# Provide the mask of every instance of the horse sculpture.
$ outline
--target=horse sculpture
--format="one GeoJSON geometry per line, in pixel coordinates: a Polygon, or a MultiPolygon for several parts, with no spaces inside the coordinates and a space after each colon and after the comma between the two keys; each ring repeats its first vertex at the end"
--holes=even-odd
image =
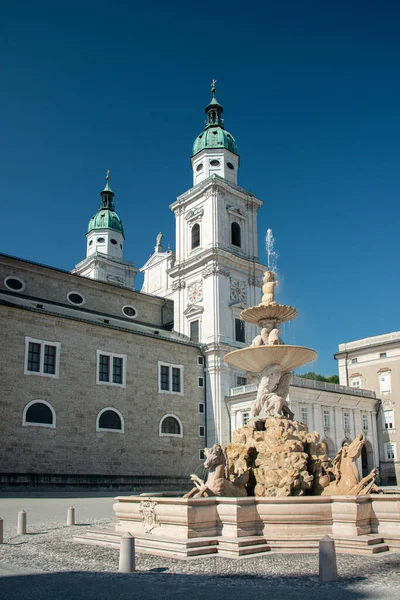
{"type": "Polygon", "coordinates": [[[374,482],[377,470],[375,468],[365,477],[360,480],[358,470],[355,461],[360,456],[365,440],[363,434],[358,434],[351,444],[345,443],[339,451],[333,462],[333,472],[336,478],[324,488],[321,495],[364,495],[368,494],[372,491],[377,492],[379,489],[374,482]]]}
{"type": "Polygon", "coordinates": [[[203,466],[209,470],[207,478],[205,482],[199,478],[196,474],[191,474],[191,479],[195,485],[193,489],[182,497],[187,498],[194,498],[215,496],[236,497],[244,497],[248,495],[245,487],[249,479],[249,472],[248,470],[231,482],[228,478],[227,458],[223,449],[220,445],[216,444],[210,449],[205,448],[206,460],[203,466]]]}

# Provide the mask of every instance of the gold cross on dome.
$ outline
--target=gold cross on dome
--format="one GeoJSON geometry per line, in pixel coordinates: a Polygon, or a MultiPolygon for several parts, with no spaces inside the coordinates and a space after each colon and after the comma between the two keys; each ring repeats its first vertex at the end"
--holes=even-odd
{"type": "Polygon", "coordinates": [[[106,174],[106,180],[110,180],[110,169],[107,169],[106,174]]]}
{"type": "Polygon", "coordinates": [[[212,93],[215,94],[216,92],[216,86],[217,80],[215,79],[213,79],[211,85],[212,93]]]}

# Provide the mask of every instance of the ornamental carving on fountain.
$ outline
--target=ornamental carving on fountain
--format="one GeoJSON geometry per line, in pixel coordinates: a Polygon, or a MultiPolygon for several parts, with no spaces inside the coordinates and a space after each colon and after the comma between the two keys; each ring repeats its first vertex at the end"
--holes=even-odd
{"type": "MultiPolygon", "coordinates": [[[[281,323],[289,321],[298,315],[294,307],[277,303],[275,299],[275,289],[278,284],[275,273],[269,270],[264,273],[262,302],[257,306],[245,309],[240,313],[241,319],[260,326],[260,332],[253,340],[250,346],[229,353],[223,358],[227,364],[246,372],[248,381],[257,385],[257,395],[251,406],[249,423],[233,432],[232,441],[224,448],[218,445],[206,450],[207,459],[204,465],[210,471],[205,482],[196,475],[191,475],[195,486],[185,497],[218,496],[242,496],[275,497],[312,495],[363,495],[379,490],[375,484],[376,469],[360,480],[355,462],[360,455],[366,437],[362,434],[358,435],[354,441],[342,447],[333,461],[328,457],[326,448],[317,432],[309,432],[306,424],[296,421],[287,401],[293,370],[315,359],[318,353],[306,347],[284,344],[281,338],[281,323]]],[[[239,282],[231,280],[231,296],[238,287],[239,282]]]]}

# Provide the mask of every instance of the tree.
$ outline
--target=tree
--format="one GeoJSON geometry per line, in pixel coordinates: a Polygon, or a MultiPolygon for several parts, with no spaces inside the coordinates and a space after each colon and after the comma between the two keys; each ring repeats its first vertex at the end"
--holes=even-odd
{"type": "Polygon", "coordinates": [[[299,377],[311,380],[313,380],[331,383],[335,384],[339,384],[339,376],[337,375],[333,375],[326,377],[323,376],[315,373],[316,372],[307,372],[309,373],[301,374],[295,374],[299,377]]]}

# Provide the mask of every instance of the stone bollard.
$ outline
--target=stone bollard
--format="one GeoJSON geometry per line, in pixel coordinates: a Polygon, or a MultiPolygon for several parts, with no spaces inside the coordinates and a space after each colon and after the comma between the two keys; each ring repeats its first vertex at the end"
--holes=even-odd
{"type": "Polygon", "coordinates": [[[17,526],[17,534],[20,535],[25,535],[27,532],[27,513],[23,510],[22,510],[18,513],[17,526]]]}
{"type": "Polygon", "coordinates": [[[4,542],[4,534],[3,523],[3,519],[0,518],[0,544],[3,544],[4,542]]]}
{"type": "Polygon", "coordinates": [[[134,538],[131,534],[127,532],[121,538],[120,550],[119,563],[119,571],[125,573],[129,573],[135,571],[135,542],[134,538]]]}
{"type": "Polygon", "coordinates": [[[75,508],[72,506],[71,505],[68,509],[67,514],[67,526],[70,526],[75,525],[75,508]]]}
{"type": "Polygon", "coordinates": [[[319,582],[329,582],[338,580],[336,557],[335,546],[335,542],[327,534],[319,541],[319,582]]]}

